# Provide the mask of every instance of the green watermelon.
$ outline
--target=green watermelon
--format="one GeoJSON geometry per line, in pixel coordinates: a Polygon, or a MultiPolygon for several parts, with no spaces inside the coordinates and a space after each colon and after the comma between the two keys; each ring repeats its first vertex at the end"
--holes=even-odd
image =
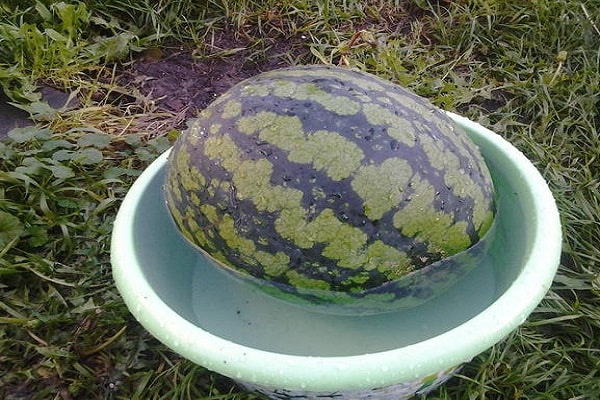
{"type": "Polygon", "coordinates": [[[203,110],[175,142],[168,161],[165,185],[166,203],[172,217],[184,237],[227,269],[269,284],[271,292],[312,293],[308,301],[318,301],[313,294],[323,292],[346,293],[352,298],[369,291],[379,292],[389,284],[468,249],[477,244],[493,224],[495,211],[493,182],[479,150],[445,113],[412,92],[368,73],[328,66],[297,66],[259,74],[236,85],[203,110]]]}

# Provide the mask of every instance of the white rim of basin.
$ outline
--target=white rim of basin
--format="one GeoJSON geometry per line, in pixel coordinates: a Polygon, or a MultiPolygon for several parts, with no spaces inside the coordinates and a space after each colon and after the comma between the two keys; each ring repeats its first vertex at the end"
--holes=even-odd
{"type": "Polygon", "coordinates": [[[116,284],[131,312],[150,333],[170,348],[201,366],[234,379],[271,387],[292,390],[323,391],[357,390],[384,387],[419,379],[465,362],[494,345],[523,323],[549,290],[558,266],[562,240],[559,214],[553,197],[544,179],[530,161],[518,150],[497,134],[466,118],[447,113],[460,125],[474,132],[480,141],[486,141],[518,168],[524,179],[524,188],[536,201],[533,219],[537,221],[531,249],[525,257],[523,269],[504,293],[485,310],[462,324],[435,337],[397,349],[360,355],[324,357],[318,356],[298,356],[265,351],[241,345],[212,334],[188,321],[173,310],[157,295],[136,263],[134,252],[130,251],[133,237],[131,218],[144,190],[164,163],[169,152],[162,154],[157,161],[150,165],[131,188],[122,204],[114,224],[111,248],[111,258],[116,284]]]}

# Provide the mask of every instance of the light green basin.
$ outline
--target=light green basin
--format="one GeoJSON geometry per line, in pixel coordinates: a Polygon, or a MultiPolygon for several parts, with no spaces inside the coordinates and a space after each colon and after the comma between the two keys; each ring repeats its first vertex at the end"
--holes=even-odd
{"type": "Polygon", "coordinates": [[[180,236],[169,216],[163,200],[162,189],[167,152],[154,162],[137,180],[124,200],[114,225],[111,253],[114,277],[118,288],[131,312],[148,331],[170,348],[196,363],[277,398],[275,392],[314,398],[319,395],[341,392],[346,398],[397,399],[430,389],[445,380],[456,366],[468,361],[500,340],[522,323],[541,300],[551,285],[561,254],[561,226],[554,200],[545,182],[534,166],[517,150],[498,135],[464,118],[451,114],[480,148],[492,174],[498,197],[495,236],[479,266],[442,295],[420,306],[379,315],[347,316],[316,313],[278,301],[218,271],[180,236]]]}

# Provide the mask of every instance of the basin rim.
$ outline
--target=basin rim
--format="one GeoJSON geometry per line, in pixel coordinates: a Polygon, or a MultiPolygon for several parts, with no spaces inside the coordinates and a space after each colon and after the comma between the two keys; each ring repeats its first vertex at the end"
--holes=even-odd
{"type": "Polygon", "coordinates": [[[241,345],[212,334],[188,321],[168,306],[154,291],[137,262],[132,248],[134,235],[132,217],[144,191],[166,162],[170,149],[164,153],[145,170],[132,186],[122,203],[114,223],[111,244],[111,260],[116,286],[133,315],[151,334],[170,348],[196,364],[234,379],[270,387],[292,390],[319,391],[340,391],[378,388],[413,381],[462,364],[497,343],[524,322],[550,288],[560,260],[562,238],[559,214],[553,196],[544,179],[535,167],[521,152],[500,136],[486,128],[464,117],[451,113],[447,114],[480,142],[485,142],[516,167],[523,178],[524,186],[522,190],[528,192],[535,201],[533,220],[536,221],[531,247],[525,256],[523,269],[502,295],[480,314],[448,331],[423,341],[395,349],[374,353],[346,356],[299,356],[266,351],[241,345]]]}

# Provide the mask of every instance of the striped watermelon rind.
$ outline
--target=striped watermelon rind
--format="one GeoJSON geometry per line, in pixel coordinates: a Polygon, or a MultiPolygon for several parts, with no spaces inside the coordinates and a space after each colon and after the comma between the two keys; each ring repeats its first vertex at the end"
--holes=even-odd
{"type": "Polygon", "coordinates": [[[433,263],[421,269],[412,272],[399,279],[387,283],[375,288],[353,293],[336,291],[302,288],[258,279],[225,266],[204,252],[204,256],[222,270],[229,270],[228,276],[251,285],[256,289],[273,297],[288,303],[314,311],[328,314],[354,316],[379,314],[417,307],[441,295],[456,284],[482,263],[491,243],[494,239],[495,223],[480,241],[467,250],[433,263]]]}
{"type": "MultiPolygon", "coordinates": [[[[302,66],[263,73],[236,85],[203,110],[176,142],[168,162],[165,189],[168,208],[183,236],[228,269],[270,284],[270,290],[289,288],[285,293],[307,292],[360,294],[376,290],[439,261],[463,252],[478,243],[492,225],[495,212],[493,184],[485,163],[476,146],[444,113],[419,96],[392,83],[363,72],[324,66],[302,66]]],[[[316,300],[306,295],[299,295],[312,303],[316,300]]]]}

